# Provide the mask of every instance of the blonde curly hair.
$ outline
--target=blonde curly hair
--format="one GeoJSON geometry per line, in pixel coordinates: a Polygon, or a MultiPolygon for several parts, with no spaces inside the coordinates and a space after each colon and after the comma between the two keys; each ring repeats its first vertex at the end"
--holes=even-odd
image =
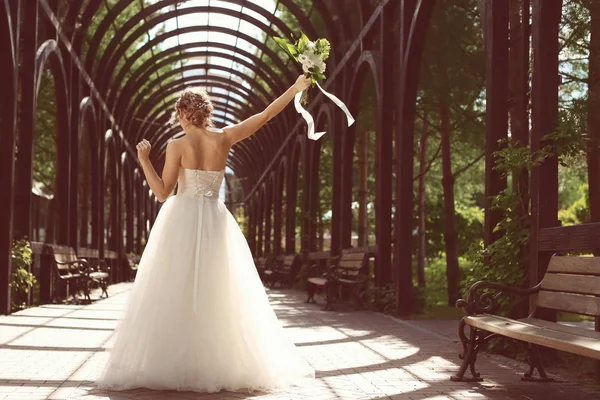
{"type": "Polygon", "coordinates": [[[214,109],[209,96],[205,91],[197,87],[188,87],[181,93],[175,104],[175,109],[171,116],[170,122],[173,124],[178,124],[179,122],[178,116],[179,114],[186,118],[193,125],[200,128],[213,127],[212,113],[214,109]]]}

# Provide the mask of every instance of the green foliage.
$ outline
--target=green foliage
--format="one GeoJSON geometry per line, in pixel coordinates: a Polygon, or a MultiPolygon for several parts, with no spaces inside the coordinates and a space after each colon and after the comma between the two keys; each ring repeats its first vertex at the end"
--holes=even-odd
{"type": "Polygon", "coordinates": [[[579,188],[580,197],[575,201],[566,209],[559,210],[558,216],[563,226],[579,224],[590,222],[589,188],[588,184],[582,184],[579,188]]]}
{"type": "MultiPolygon", "coordinates": [[[[426,301],[425,308],[430,309],[447,306],[447,295],[446,260],[446,253],[441,253],[440,255],[427,261],[427,266],[425,270],[427,286],[424,291],[426,301]]],[[[466,257],[459,257],[459,264],[462,276],[468,275],[473,268],[472,261],[466,257]]],[[[416,264],[412,267],[416,270],[416,264]]],[[[416,271],[414,275],[416,276],[416,271]]]]}
{"type": "MultiPolygon", "coordinates": [[[[473,266],[463,283],[463,288],[467,289],[476,282],[482,280],[496,282],[514,286],[524,286],[526,282],[526,272],[528,268],[529,224],[529,204],[518,191],[509,186],[499,194],[492,198],[492,210],[500,211],[503,215],[493,231],[501,233],[495,242],[484,248],[482,241],[473,246],[469,258],[473,261],[473,266]]],[[[504,177],[515,177],[523,170],[531,171],[531,169],[541,164],[545,158],[551,155],[550,147],[546,147],[538,151],[532,153],[529,146],[522,146],[517,141],[505,140],[503,148],[495,153],[495,169],[501,172],[504,177]]],[[[516,309],[512,299],[500,298],[501,313],[509,315],[513,314],[516,309]]]]}
{"type": "Polygon", "coordinates": [[[12,304],[11,308],[13,312],[21,309],[26,308],[27,295],[37,283],[37,281],[33,274],[29,272],[32,261],[32,251],[30,243],[27,239],[13,240],[12,252],[11,255],[12,258],[11,291],[12,304]]]}
{"type": "Polygon", "coordinates": [[[42,75],[37,100],[37,107],[35,111],[35,128],[34,139],[33,166],[32,170],[34,185],[44,196],[50,196],[54,195],[56,170],[56,114],[57,110],[55,92],[55,83],[50,70],[46,70],[42,75]]]}
{"type": "MultiPolygon", "coordinates": [[[[464,282],[466,289],[479,280],[496,282],[512,286],[527,286],[528,256],[530,227],[529,200],[518,191],[514,189],[514,185],[509,185],[506,189],[492,198],[492,210],[500,211],[503,215],[493,231],[502,234],[485,249],[482,242],[473,248],[471,255],[474,267],[464,282]]],[[[495,170],[500,171],[503,177],[516,179],[523,170],[530,172],[534,168],[540,166],[548,157],[557,157],[561,165],[568,166],[568,162],[577,159],[585,148],[585,138],[575,132],[570,125],[566,125],[561,122],[555,132],[543,138],[545,146],[536,151],[513,140],[502,140],[503,148],[495,153],[495,170]]],[[[589,211],[587,187],[583,185],[580,189],[581,197],[561,214],[569,223],[578,223],[589,218],[589,211]]],[[[523,304],[518,302],[513,298],[500,298],[500,313],[512,316],[519,316],[523,311],[523,304]]]]}

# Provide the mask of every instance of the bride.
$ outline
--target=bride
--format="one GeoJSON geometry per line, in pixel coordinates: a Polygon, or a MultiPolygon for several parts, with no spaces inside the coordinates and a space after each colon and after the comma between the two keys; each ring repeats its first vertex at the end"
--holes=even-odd
{"type": "Polygon", "coordinates": [[[112,351],[97,384],[99,388],[120,390],[139,387],[206,392],[225,390],[269,390],[301,383],[305,378],[314,378],[314,371],[302,357],[285,333],[269,303],[259,278],[246,240],[231,214],[218,198],[230,147],[250,136],[283,110],[296,94],[310,86],[310,79],[300,76],[293,86],[261,112],[238,124],[215,130],[211,118],[213,107],[207,94],[196,88],[186,88],[177,100],[172,120],[180,123],[186,135],[168,143],[162,178],[158,176],[149,159],[150,145],[146,139],[137,145],[138,156],[150,188],[163,205],[157,217],[141,259],[124,318],[117,326],[112,351]],[[177,183],[177,194],[170,197],[177,183]]]}

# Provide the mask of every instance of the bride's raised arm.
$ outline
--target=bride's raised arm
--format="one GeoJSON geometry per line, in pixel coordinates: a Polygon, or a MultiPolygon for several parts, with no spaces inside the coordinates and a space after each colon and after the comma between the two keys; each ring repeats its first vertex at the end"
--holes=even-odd
{"type": "Polygon", "coordinates": [[[240,123],[223,128],[224,133],[228,139],[230,146],[252,135],[258,130],[267,122],[273,118],[283,110],[291,101],[297,93],[303,91],[309,87],[311,83],[311,79],[302,75],[297,78],[295,83],[283,94],[275,100],[260,113],[256,114],[240,123]]]}

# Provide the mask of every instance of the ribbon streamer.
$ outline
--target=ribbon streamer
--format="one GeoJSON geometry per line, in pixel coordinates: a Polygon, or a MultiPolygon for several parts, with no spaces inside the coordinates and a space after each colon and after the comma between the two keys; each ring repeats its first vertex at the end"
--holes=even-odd
{"type": "Polygon", "coordinates": [[[339,98],[332,94],[326,91],[320,86],[318,82],[316,83],[318,87],[322,92],[322,93],[335,103],[346,115],[348,123],[348,127],[354,124],[355,120],[351,114],[347,107],[339,98]]]}
{"type": "Polygon", "coordinates": [[[304,118],[307,123],[308,127],[308,138],[312,140],[317,140],[327,132],[324,131],[315,133],[314,122],[312,117],[309,112],[302,107],[300,100],[303,92],[300,92],[295,95],[294,102],[295,107],[297,112],[304,118]]]}
{"type": "MultiPolygon", "coordinates": [[[[300,92],[295,95],[294,102],[295,107],[297,112],[304,118],[307,123],[308,127],[308,138],[312,140],[317,140],[327,132],[316,132],[315,134],[314,119],[307,110],[302,107],[300,100],[301,100],[302,92],[300,92]]],[[[339,98],[325,90],[317,83],[318,88],[320,89],[322,93],[335,103],[346,115],[348,124],[348,127],[354,124],[355,120],[351,114],[347,107],[339,98]]]]}

